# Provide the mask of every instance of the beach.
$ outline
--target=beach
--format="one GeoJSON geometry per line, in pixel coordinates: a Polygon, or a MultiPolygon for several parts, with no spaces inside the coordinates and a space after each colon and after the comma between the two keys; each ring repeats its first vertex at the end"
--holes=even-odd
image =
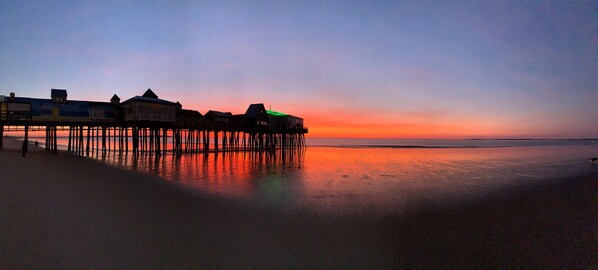
{"type": "Polygon", "coordinates": [[[6,139],[0,153],[0,269],[117,269],[286,268],[373,268],[377,269],[416,268],[484,268],[593,269],[598,265],[598,165],[589,164],[583,174],[553,179],[508,189],[479,199],[456,204],[422,206],[410,211],[385,215],[322,216],[303,211],[286,211],[245,204],[241,200],[227,199],[177,185],[154,176],[108,165],[98,161],[61,152],[55,155],[30,145],[30,153],[22,159],[18,140],[6,139]]]}

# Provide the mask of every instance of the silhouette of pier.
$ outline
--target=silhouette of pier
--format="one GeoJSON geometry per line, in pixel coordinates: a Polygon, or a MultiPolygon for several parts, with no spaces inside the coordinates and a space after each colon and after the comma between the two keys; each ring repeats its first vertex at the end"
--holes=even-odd
{"type": "Polygon", "coordinates": [[[263,104],[251,104],[244,114],[235,114],[210,110],[204,115],[197,111],[184,109],[180,103],[160,99],[150,88],[141,96],[135,96],[121,103],[118,96],[114,95],[109,102],[67,100],[67,90],[61,89],[51,89],[51,99],[18,97],[13,93],[8,96],[0,96],[0,149],[5,128],[24,132],[24,140],[29,141],[29,131],[45,131],[45,150],[58,153],[58,142],[60,138],[66,139],[67,151],[82,155],[104,154],[108,152],[142,154],[147,153],[158,156],[168,153],[179,155],[184,153],[242,151],[260,151],[284,148],[299,148],[305,146],[305,135],[309,130],[303,126],[303,119],[295,116],[266,109],[263,104]],[[59,136],[59,131],[65,135],[59,136]]]}

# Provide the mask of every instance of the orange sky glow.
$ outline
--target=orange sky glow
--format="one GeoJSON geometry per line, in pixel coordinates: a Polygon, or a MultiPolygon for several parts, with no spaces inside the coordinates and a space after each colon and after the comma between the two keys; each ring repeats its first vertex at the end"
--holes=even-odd
{"type": "Polygon", "coordinates": [[[598,30],[597,3],[592,1],[456,2],[437,4],[425,1],[385,1],[372,3],[359,1],[326,1],[320,4],[301,1],[277,2],[275,6],[242,1],[233,5],[198,1],[160,2],[145,5],[144,10],[129,2],[62,2],[49,5],[35,5],[6,1],[0,3],[0,36],[4,42],[0,42],[0,96],[15,92],[18,96],[48,98],[51,88],[67,89],[69,99],[107,101],[116,93],[123,101],[151,89],[162,99],[181,102],[184,108],[197,110],[204,115],[208,110],[228,111],[241,115],[251,103],[263,103],[268,108],[303,118],[311,137],[456,138],[597,138],[598,92],[598,30]],[[53,14],[53,20],[46,20],[47,14],[53,14]]]}

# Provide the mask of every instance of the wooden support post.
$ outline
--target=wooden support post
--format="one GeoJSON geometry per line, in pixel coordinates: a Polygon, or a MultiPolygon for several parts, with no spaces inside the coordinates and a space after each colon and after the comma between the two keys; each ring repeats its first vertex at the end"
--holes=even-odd
{"type": "Polygon", "coordinates": [[[125,154],[128,154],[129,149],[128,146],[129,131],[128,127],[125,127],[124,131],[125,141],[125,154]]]}
{"type": "Polygon", "coordinates": [[[138,127],[136,132],[137,140],[137,152],[139,153],[143,150],[142,141],[142,129],[138,127]]]}
{"type": "Polygon", "coordinates": [[[69,151],[70,153],[71,149],[71,142],[72,132],[72,128],[73,127],[69,126],[69,132],[68,136],[67,151],[69,151]]]}
{"type": "Polygon", "coordinates": [[[210,147],[210,131],[208,131],[207,134],[208,135],[206,139],[207,144],[206,145],[206,151],[209,151],[210,147]]]}
{"type": "MultiPolygon", "coordinates": [[[[72,141],[73,139],[73,145],[71,150],[73,150],[76,154],[79,149],[79,127],[73,127],[73,136],[72,141]]],[[[53,129],[54,130],[52,126],[52,133],[54,132],[53,129]]],[[[54,147],[50,147],[50,149],[54,149],[54,147]]],[[[54,135],[50,135],[52,136],[54,135]]]]}
{"type": "Polygon", "coordinates": [[[225,151],[227,150],[227,131],[223,131],[222,144],[222,150],[225,151]]]}
{"type": "Polygon", "coordinates": [[[148,139],[147,132],[146,128],[142,128],[141,131],[142,132],[141,139],[142,142],[141,147],[142,153],[147,151],[147,143],[148,139]]]}
{"type": "Polygon", "coordinates": [[[186,154],[189,150],[189,130],[185,129],[184,131],[183,129],[183,135],[184,147],[184,151],[186,154]]]}
{"type": "Polygon", "coordinates": [[[210,151],[209,150],[209,132],[208,130],[204,130],[203,133],[203,143],[204,141],[203,148],[204,152],[210,151]]]}
{"type": "Polygon", "coordinates": [[[191,148],[191,152],[195,152],[196,151],[197,141],[197,133],[195,129],[192,129],[190,130],[191,134],[191,140],[190,144],[191,148]]]}
{"type": "Polygon", "coordinates": [[[117,127],[113,127],[113,138],[112,136],[113,150],[115,154],[117,150],[117,127]]]}
{"type": "Polygon", "coordinates": [[[135,130],[135,151],[138,155],[141,150],[141,129],[138,127],[136,127],[135,130]]]}
{"type": "Polygon", "coordinates": [[[172,131],[173,154],[174,155],[178,154],[178,136],[177,129],[175,128],[173,128],[172,131]]]}
{"type": "Polygon", "coordinates": [[[179,132],[179,133],[180,151],[179,149],[180,153],[182,153],[186,151],[186,138],[185,131],[184,129],[180,129],[179,132]]]}
{"type": "Polygon", "coordinates": [[[90,137],[90,146],[91,156],[93,156],[94,150],[95,144],[94,146],[95,140],[95,127],[93,127],[89,126],[90,130],[89,130],[91,134],[90,137]]]}
{"type": "Polygon", "coordinates": [[[51,141],[50,140],[50,127],[48,126],[46,126],[46,135],[45,146],[45,150],[48,151],[50,150],[51,141]]]}
{"type": "Polygon", "coordinates": [[[190,138],[189,145],[190,150],[188,151],[193,152],[195,151],[195,147],[196,137],[195,130],[191,129],[189,129],[190,136],[188,137],[190,138]]]}
{"type": "Polygon", "coordinates": [[[107,143],[107,151],[110,152],[111,150],[111,138],[110,138],[111,136],[110,127],[107,127],[106,137],[107,143]]]}
{"type": "Polygon", "coordinates": [[[48,148],[48,140],[49,142],[48,134],[48,126],[46,126],[45,135],[45,144],[44,148],[47,152],[48,148]]]}
{"type": "Polygon", "coordinates": [[[159,128],[155,128],[154,130],[156,139],[155,138],[156,144],[156,155],[159,156],[161,155],[161,151],[160,146],[161,142],[160,137],[160,132],[159,128]]]}
{"type": "Polygon", "coordinates": [[[49,128],[49,141],[50,139],[49,151],[51,152],[53,151],[54,141],[54,137],[53,128],[51,125],[49,128]]]}
{"type": "Polygon", "coordinates": [[[90,146],[90,126],[87,126],[87,134],[86,151],[86,155],[89,156],[90,146]]]}
{"type": "Polygon", "coordinates": [[[81,130],[81,126],[77,126],[76,128],[77,132],[77,135],[75,139],[76,139],[77,143],[76,154],[80,154],[81,144],[81,136],[82,138],[81,130]]]}
{"type": "Polygon", "coordinates": [[[125,129],[124,127],[120,127],[120,133],[121,145],[120,149],[122,153],[125,149],[125,139],[124,135],[125,133],[125,129]]]}
{"type": "Polygon", "coordinates": [[[77,136],[78,143],[77,154],[82,154],[83,144],[83,127],[81,126],[80,126],[76,128],[78,128],[78,138],[77,136]]]}
{"type": "Polygon", "coordinates": [[[118,128],[119,144],[119,153],[122,153],[124,147],[123,146],[123,128],[121,127],[118,128]]]}
{"type": "Polygon", "coordinates": [[[51,125],[49,128],[49,132],[50,142],[49,151],[51,152],[53,151],[54,141],[54,137],[53,128],[51,125]]]}
{"type": "Polygon", "coordinates": [[[25,145],[23,150],[26,154],[28,151],[28,138],[29,140],[28,133],[28,125],[25,125],[24,134],[24,139],[25,145]]]}
{"type": "Polygon", "coordinates": [[[162,135],[163,145],[163,150],[164,156],[167,152],[168,146],[168,142],[167,137],[168,139],[167,132],[167,128],[163,128],[162,130],[163,136],[162,135]]]}
{"type": "Polygon", "coordinates": [[[76,147],[75,152],[76,154],[80,154],[81,142],[81,128],[82,127],[79,126],[75,127],[76,131],[76,137],[75,135],[74,139],[76,142],[76,147]]]}
{"type": "Polygon", "coordinates": [[[106,127],[104,126],[102,126],[102,153],[105,154],[106,152],[106,127]]]}
{"type": "Polygon", "coordinates": [[[214,132],[214,142],[215,152],[218,152],[219,151],[218,146],[218,133],[219,133],[216,129],[214,132]]]}
{"type": "Polygon", "coordinates": [[[134,151],[136,155],[138,154],[139,150],[139,129],[138,127],[134,127],[134,135],[133,133],[134,139],[134,151]]]}
{"type": "Polygon", "coordinates": [[[202,150],[203,140],[202,133],[204,132],[200,129],[197,129],[196,132],[196,152],[198,152],[202,150]]]}
{"type": "Polygon", "coordinates": [[[238,149],[238,138],[240,134],[238,133],[240,132],[233,132],[232,135],[232,145],[234,146],[234,150],[237,151],[238,149]]]}
{"type": "Polygon", "coordinates": [[[194,152],[195,150],[195,145],[196,139],[195,130],[191,129],[189,130],[190,136],[190,143],[189,141],[190,148],[190,152],[194,152]]]}
{"type": "Polygon", "coordinates": [[[71,147],[71,151],[76,153],[78,149],[78,127],[69,127],[73,129],[72,137],[71,139],[72,143],[71,147]]]}
{"type": "Polygon", "coordinates": [[[115,151],[116,150],[114,145],[113,144],[113,139],[114,141],[113,134],[113,127],[108,127],[107,141],[108,145],[109,152],[115,151]]]}
{"type": "Polygon", "coordinates": [[[191,129],[188,130],[189,136],[188,135],[189,139],[189,143],[188,141],[189,148],[189,152],[193,152],[194,150],[194,140],[195,142],[194,131],[191,129]]]}
{"type": "Polygon", "coordinates": [[[79,126],[79,145],[78,154],[83,154],[83,144],[84,142],[83,137],[84,139],[83,134],[83,126],[79,126]]]}
{"type": "Polygon", "coordinates": [[[147,138],[146,130],[145,128],[141,128],[141,133],[140,138],[141,144],[140,149],[141,147],[141,153],[145,152],[146,148],[146,144],[147,138]]]}
{"type": "Polygon", "coordinates": [[[127,127],[123,127],[123,151],[126,153],[128,150],[128,129],[127,127]]]}
{"type": "Polygon", "coordinates": [[[74,138],[75,144],[75,148],[74,150],[75,154],[79,154],[80,148],[80,128],[81,127],[77,126],[75,128],[75,134],[74,138]]]}
{"type": "Polygon", "coordinates": [[[191,152],[193,149],[191,148],[193,144],[193,132],[189,129],[187,129],[187,152],[191,152]]]}
{"type": "Polygon", "coordinates": [[[149,143],[150,139],[149,135],[148,128],[144,128],[143,130],[144,134],[144,146],[145,152],[148,152],[150,148],[150,144],[149,143]]]}
{"type": "Polygon", "coordinates": [[[177,134],[177,130],[178,129],[174,128],[172,130],[172,149],[173,155],[174,155],[178,154],[178,143],[177,134]]]}
{"type": "Polygon", "coordinates": [[[137,129],[134,125],[131,129],[132,148],[133,154],[136,155],[137,148],[136,133],[137,129]]]}
{"type": "MultiPolygon", "coordinates": [[[[76,127],[69,127],[69,129],[72,128],[73,130],[71,138],[71,151],[76,153],[77,149],[78,139],[78,128],[76,127]]],[[[53,147],[50,148],[53,149],[53,147]]]]}
{"type": "Polygon", "coordinates": [[[149,136],[148,145],[148,149],[151,155],[153,152],[154,144],[153,146],[154,141],[153,134],[153,129],[151,128],[149,128],[145,131],[147,131],[149,136]]]}
{"type": "Polygon", "coordinates": [[[179,147],[178,148],[178,155],[181,155],[182,153],[183,148],[181,147],[183,147],[182,142],[183,144],[182,135],[182,131],[183,130],[179,129],[177,131],[177,138],[179,147]]]}
{"type": "Polygon", "coordinates": [[[146,137],[145,135],[146,140],[145,142],[146,148],[146,152],[150,152],[150,154],[153,148],[152,145],[153,140],[152,135],[149,128],[146,128],[145,131],[146,137]]]}
{"type": "Polygon", "coordinates": [[[54,154],[57,154],[57,126],[54,126],[53,137],[53,150],[54,154]]]}
{"type": "Polygon", "coordinates": [[[99,153],[100,147],[99,141],[100,135],[100,127],[96,127],[94,128],[95,130],[95,141],[96,139],[95,146],[96,152],[99,153]]]}
{"type": "Polygon", "coordinates": [[[157,156],[161,156],[162,155],[165,148],[166,147],[164,137],[165,137],[164,133],[163,128],[157,127],[153,129],[155,142],[154,141],[155,147],[155,152],[157,156]]]}

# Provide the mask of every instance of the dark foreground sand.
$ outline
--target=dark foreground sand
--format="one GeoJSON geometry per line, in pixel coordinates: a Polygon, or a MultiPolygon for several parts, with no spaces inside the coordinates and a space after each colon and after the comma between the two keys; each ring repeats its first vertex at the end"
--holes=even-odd
{"type": "Polygon", "coordinates": [[[318,217],[305,213],[281,213],[231,202],[190,191],[154,177],[105,165],[99,162],[63,153],[56,155],[33,149],[26,158],[21,158],[19,142],[5,139],[5,149],[0,150],[0,269],[165,269],[240,268],[428,268],[471,268],[598,269],[598,166],[589,165],[585,173],[573,179],[554,179],[542,185],[530,186],[495,195],[484,200],[439,208],[429,207],[398,216],[330,218],[318,217]]]}

